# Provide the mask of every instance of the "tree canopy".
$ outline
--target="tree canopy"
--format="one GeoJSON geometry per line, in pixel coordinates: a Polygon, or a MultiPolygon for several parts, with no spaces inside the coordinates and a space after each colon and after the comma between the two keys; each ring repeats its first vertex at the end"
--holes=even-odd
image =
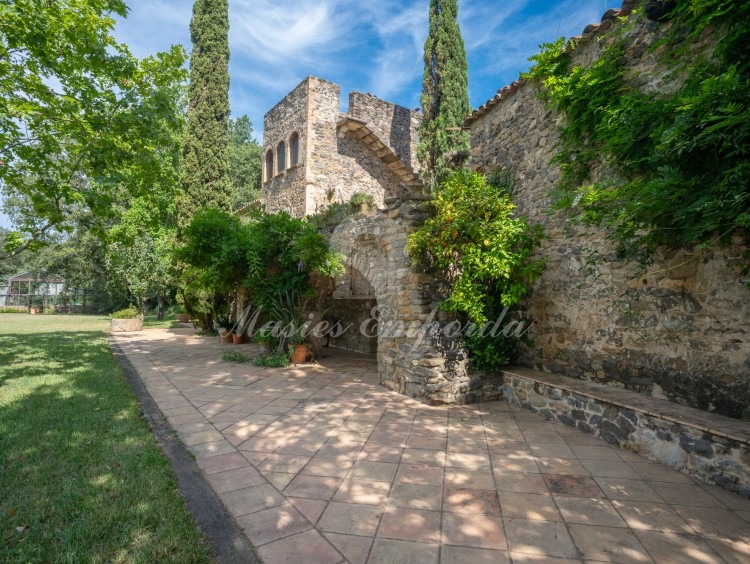
{"type": "Polygon", "coordinates": [[[25,250],[56,230],[71,230],[70,216],[87,209],[97,217],[109,217],[114,204],[124,196],[153,194],[163,184],[172,182],[177,168],[179,136],[183,128],[181,113],[184,52],[180,46],[140,61],[110,35],[115,24],[114,15],[125,17],[128,11],[122,0],[0,0],[0,185],[18,231],[7,236],[5,258],[25,250]]]}

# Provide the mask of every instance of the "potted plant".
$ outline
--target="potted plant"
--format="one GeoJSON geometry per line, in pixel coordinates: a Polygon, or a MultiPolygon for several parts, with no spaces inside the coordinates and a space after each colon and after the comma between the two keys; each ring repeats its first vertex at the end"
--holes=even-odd
{"type": "Polygon", "coordinates": [[[300,364],[306,362],[311,353],[309,344],[303,341],[301,342],[294,342],[297,340],[293,339],[290,342],[290,348],[292,351],[290,359],[293,364],[300,364]]]}
{"type": "Polygon", "coordinates": [[[243,330],[239,327],[235,327],[231,334],[232,338],[232,342],[236,345],[238,344],[242,344],[244,339],[244,334],[243,330]]]}
{"type": "Polygon", "coordinates": [[[143,330],[143,319],[138,309],[131,305],[128,308],[111,313],[111,332],[131,332],[143,330]]]}
{"type": "Polygon", "coordinates": [[[222,342],[231,343],[233,342],[233,339],[231,329],[232,326],[228,316],[221,316],[217,318],[217,322],[219,329],[219,335],[222,342]]]}
{"type": "Polygon", "coordinates": [[[351,198],[349,203],[351,208],[365,214],[369,213],[371,210],[375,208],[375,205],[373,196],[369,194],[357,192],[353,194],[351,198]]]}

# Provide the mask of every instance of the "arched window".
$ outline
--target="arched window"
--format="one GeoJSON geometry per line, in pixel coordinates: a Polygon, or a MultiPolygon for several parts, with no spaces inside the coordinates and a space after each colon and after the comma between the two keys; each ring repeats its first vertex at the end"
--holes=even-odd
{"type": "Polygon", "coordinates": [[[290,166],[293,166],[299,164],[299,134],[295,131],[290,138],[290,166]]]}
{"type": "Polygon", "coordinates": [[[266,154],[266,181],[270,181],[274,174],[273,161],[273,150],[268,150],[266,154]]]}
{"type": "Polygon", "coordinates": [[[285,151],[285,144],[282,140],[279,144],[277,148],[277,172],[281,172],[285,170],[286,166],[285,151]]]}

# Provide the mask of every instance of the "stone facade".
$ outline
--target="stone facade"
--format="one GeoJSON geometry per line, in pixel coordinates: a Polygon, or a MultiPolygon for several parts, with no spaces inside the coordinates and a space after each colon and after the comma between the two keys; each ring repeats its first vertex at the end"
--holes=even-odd
{"type": "MultiPolygon", "coordinates": [[[[619,261],[602,231],[570,228],[560,216],[548,216],[549,193],[559,179],[559,168],[550,164],[558,138],[558,125],[562,117],[544,106],[535,84],[514,83],[472,114],[467,121],[471,130],[471,166],[480,170],[509,166],[516,174],[513,198],[520,212],[544,225],[548,238],[540,252],[549,262],[527,305],[530,316],[537,320],[534,346],[527,350],[521,364],[539,369],[602,382],[734,417],[750,417],[750,293],[746,287],[749,280],[739,266],[750,249],[737,239],[731,247],[660,252],[647,272],[638,274],[632,266],[619,261]]],[[[635,15],[626,57],[631,76],[640,78],[638,85],[647,91],[669,91],[676,84],[649,48],[659,37],[665,27],[635,15]]],[[[596,58],[609,39],[606,32],[616,24],[610,11],[601,25],[589,30],[573,53],[575,64],[586,65],[596,58]]],[[[596,179],[604,177],[607,172],[601,168],[593,173],[596,179]]]]}
{"type": "Polygon", "coordinates": [[[395,154],[415,171],[420,171],[420,165],[417,159],[417,147],[419,139],[419,128],[421,121],[421,112],[416,110],[412,111],[404,107],[393,104],[380,99],[370,94],[364,94],[357,92],[352,92],[349,97],[349,113],[352,117],[362,120],[371,125],[374,131],[393,148],[395,154]]]}
{"type": "Polygon", "coordinates": [[[315,215],[335,203],[349,201],[354,193],[371,194],[375,207],[350,216],[325,218],[330,246],[345,256],[348,273],[341,281],[316,280],[318,299],[307,311],[312,325],[327,321],[333,332],[319,339],[311,338],[314,349],[327,346],[377,354],[381,383],[391,389],[429,403],[466,403],[484,399],[482,378],[468,373],[468,359],[460,344],[439,337],[438,328],[452,320],[437,314],[441,296],[434,277],[411,264],[406,252],[407,235],[431,214],[430,197],[421,194],[416,152],[421,115],[368,94],[351,93],[348,114],[339,113],[339,88],[334,84],[310,76],[265,115],[264,145],[267,161],[261,199],[270,212],[284,210],[295,216],[315,215]],[[299,160],[295,163],[292,152],[293,135],[299,138],[299,160]],[[285,166],[278,166],[282,154],[285,166]]]}
{"type": "MultiPolygon", "coordinates": [[[[330,340],[329,344],[366,352],[367,347],[376,350],[381,383],[390,389],[431,404],[470,403],[499,397],[498,388],[486,388],[482,378],[468,372],[468,359],[460,344],[442,337],[441,330],[453,320],[437,309],[443,297],[434,277],[411,263],[406,250],[408,233],[420,225],[431,213],[429,197],[416,193],[408,193],[399,197],[387,199],[385,209],[359,213],[334,222],[323,229],[332,248],[342,253],[352,274],[361,280],[355,287],[366,288],[351,293],[356,299],[336,299],[339,288],[319,288],[319,300],[311,309],[313,322],[341,320],[343,326],[348,327],[347,334],[330,340]],[[369,292],[371,296],[362,296],[363,291],[369,292]]],[[[316,347],[327,343],[313,343],[316,347]]]]}
{"type": "Polygon", "coordinates": [[[349,201],[354,193],[370,194],[379,208],[383,206],[384,199],[406,191],[402,176],[394,172],[394,162],[402,169],[414,170],[417,136],[420,114],[365,94],[351,93],[349,114],[340,114],[340,91],[337,85],[315,77],[308,77],[264,116],[264,153],[266,157],[261,198],[270,212],[284,210],[295,216],[314,215],[335,203],[349,201]],[[352,127],[342,127],[342,119],[355,119],[358,125],[367,125],[368,138],[353,133],[352,127]],[[294,136],[298,136],[298,162],[294,163],[292,151],[294,136]],[[378,152],[373,150],[373,141],[377,141],[378,152]]]}

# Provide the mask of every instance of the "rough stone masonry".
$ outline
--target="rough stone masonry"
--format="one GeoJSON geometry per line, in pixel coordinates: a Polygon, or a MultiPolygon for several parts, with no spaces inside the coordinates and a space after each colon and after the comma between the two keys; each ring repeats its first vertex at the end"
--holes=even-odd
{"type": "MultiPolygon", "coordinates": [[[[606,383],[728,416],[750,418],[750,292],[745,285],[750,281],[740,266],[750,250],[737,238],[732,246],[659,252],[652,267],[636,278],[632,266],[620,261],[600,230],[571,228],[560,215],[548,216],[549,193],[559,179],[559,168],[549,163],[558,141],[558,125],[564,117],[545,107],[536,84],[519,82],[505,88],[467,119],[471,132],[471,166],[485,172],[494,167],[511,168],[517,177],[513,197],[519,211],[544,226],[548,239],[539,251],[549,262],[528,303],[528,314],[537,321],[534,346],[527,350],[521,363],[528,367],[606,383]]],[[[652,22],[638,14],[629,32],[626,62],[630,77],[637,77],[639,87],[646,91],[663,92],[675,88],[675,80],[659,61],[659,51],[649,49],[669,25],[652,22]]],[[[627,16],[634,2],[626,2],[621,10],[609,10],[600,24],[590,25],[572,54],[573,64],[585,66],[594,61],[611,38],[618,16],[627,16]]],[[[602,166],[592,180],[607,174],[602,166]]]]}

